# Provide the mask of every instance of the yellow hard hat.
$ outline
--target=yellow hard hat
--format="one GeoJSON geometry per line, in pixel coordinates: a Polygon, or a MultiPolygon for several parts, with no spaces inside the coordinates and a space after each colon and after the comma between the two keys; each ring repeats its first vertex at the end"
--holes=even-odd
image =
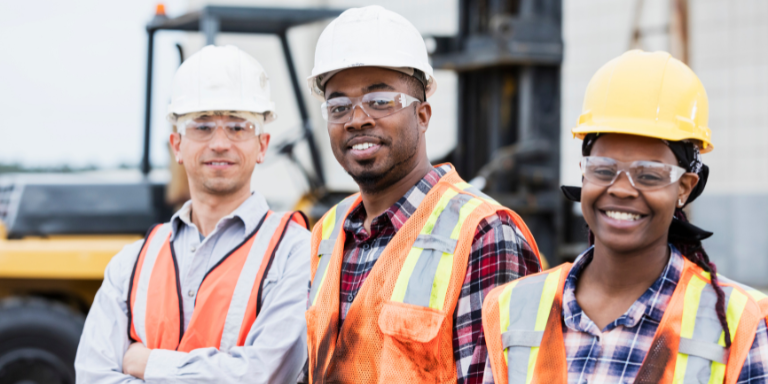
{"type": "Polygon", "coordinates": [[[577,126],[572,129],[573,136],[582,139],[589,133],[620,133],[651,137],[673,141],[696,140],[700,142],[700,150],[702,154],[712,150],[711,131],[708,127],[708,100],[704,87],[693,71],[686,65],[665,52],[644,52],[640,50],[631,50],[605,64],[591,79],[586,91],[583,107],[577,126]]]}

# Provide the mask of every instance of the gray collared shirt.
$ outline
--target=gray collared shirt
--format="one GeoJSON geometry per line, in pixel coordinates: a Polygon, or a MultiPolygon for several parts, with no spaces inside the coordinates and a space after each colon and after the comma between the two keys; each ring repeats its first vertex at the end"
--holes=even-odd
{"type": "MultiPolygon", "coordinates": [[[[232,348],[227,354],[213,348],[198,349],[188,353],[165,350],[153,350],[149,357],[144,381],[122,374],[122,359],[130,343],[127,334],[127,301],[129,280],[143,241],[138,241],[127,246],[113,258],[106,269],[104,281],[96,296],[86,321],[75,363],[78,383],[273,383],[288,382],[295,379],[307,357],[305,313],[306,305],[306,282],[309,277],[310,232],[291,222],[278,249],[271,267],[266,277],[262,296],[263,306],[246,339],[245,346],[232,348]]],[[[260,194],[255,193],[233,212],[219,221],[213,231],[201,241],[200,233],[190,218],[191,202],[187,202],[171,219],[172,229],[171,239],[178,262],[186,329],[192,316],[196,294],[206,272],[252,233],[268,210],[267,202],[260,194]]]]}

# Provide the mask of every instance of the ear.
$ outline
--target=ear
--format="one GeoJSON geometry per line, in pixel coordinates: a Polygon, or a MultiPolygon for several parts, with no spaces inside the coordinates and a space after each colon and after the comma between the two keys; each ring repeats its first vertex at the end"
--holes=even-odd
{"type": "Polygon", "coordinates": [[[264,161],[271,137],[269,133],[262,133],[256,138],[259,142],[258,155],[257,153],[256,161],[259,165],[264,161]]]}
{"type": "Polygon", "coordinates": [[[419,127],[422,132],[423,133],[427,131],[428,127],[431,117],[432,113],[431,106],[432,105],[425,101],[418,104],[416,111],[416,115],[418,122],[419,127]]]}
{"type": "Polygon", "coordinates": [[[699,176],[695,173],[689,172],[684,174],[681,178],[679,182],[678,199],[684,203],[686,202],[690,194],[697,184],[699,180],[699,176]]]}
{"type": "Polygon", "coordinates": [[[180,147],[182,138],[180,133],[174,132],[170,134],[169,141],[175,157],[177,163],[181,164],[183,163],[183,159],[181,155],[180,147]]]}

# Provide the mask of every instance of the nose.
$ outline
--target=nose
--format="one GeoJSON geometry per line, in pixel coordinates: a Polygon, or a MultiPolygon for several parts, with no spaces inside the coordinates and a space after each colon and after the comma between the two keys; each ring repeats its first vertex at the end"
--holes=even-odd
{"type": "Polygon", "coordinates": [[[375,126],[375,121],[359,104],[353,106],[352,114],[350,120],[344,125],[346,130],[359,130],[364,128],[368,126],[372,127],[375,126]]]}
{"type": "Polygon", "coordinates": [[[229,149],[232,144],[230,140],[227,136],[223,127],[217,126],[212,135],[211,139],[209,140],[208,147],[214,151],[219,152],[225,151],[229,149]]]}
{"type": "Polygon", "coordinates": [[[616,179],[613,184],[608,187],[608,193],[618,198],[633,198],[637,197],[639,193],[637,189],[633,186],[632,181],[628,173],[622,170],[618,175],[616,179]]]}

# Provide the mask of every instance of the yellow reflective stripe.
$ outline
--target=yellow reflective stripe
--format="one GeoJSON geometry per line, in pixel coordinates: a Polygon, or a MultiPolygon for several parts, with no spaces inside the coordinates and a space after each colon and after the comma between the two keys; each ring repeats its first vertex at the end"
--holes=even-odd
{"type": "MultiPolygon", "coordinates": [[[[505,286],[502,292],[499,296],[499,301],[500,331],[500,335],[507,331],[510,322],[509,315],[509,308],[511,295],[512,291],[519,281],[520,280],[515,280],[505,286]]],[[[505,362],[507,362],[507,352],[508,348],[505,348],[503,353],[505,362]]]]}
{"type": "MultiPolygon", "coordinates": [[[[684,298],[682,319],[680,337],[692,338],[694,332],[696,317],[700,303],[701,295],[703,290],[706,285],[706,282],[694,274],[687,286],[684,298]]],[[[688,354],[678,353],[675,368],[673,383],[683,383],[684,381],[688,359],[688,354]]]]}
{"type": "Polygon", "coordinates": [[[449,283],[451,279],[454,255],[450,253],[443,253],[438,265],[434,279],[430,298],[429,307],[437,310],[442,311],[449,283]]]}
{"type": "Polygon", "coordinates": [[[441,197],[421,231],[420,234],[431,234],[432,230],[433,230],[438,218],[443,211],[449,203],[452,198],[459,194],[454,190],[448,189],[441,197]]]}
{"type": "Polygon", "coordinates": [[[539,349],[541,347],[532,347],[531,350],[529,357],[527,373],[526,382],[526,384],[530,384],[532,381],[534,370],[536,363],[538,355],[539,349]]]}
{"type": "MultiPolygon", "coordinates": [[[[429,307],[438,310],[442,310],[448,287],[451,279],[454,255],[450,253],[443,253],[438,265],[434,279],[430,298],[429,307]]],[[[458,240],[461,230],[467,218],[482,202],[481,199],[473,198],[463,205],[459,213],[459,219],[451,234],[451,239],[458,240]]]]}
{"type": "Polygon", "coordinates": [[[562,274],[562,267],[551,273],[549,273],[545,281],[534,329],[536,331],[544,331],[546,327],[549,316],[557,289],[561,272],[562,274]]]}
{"type": "Polygon", "coordinates": [[[410,249],[399,275],[391,298],[392,301],[403,302],[407,289],[409,280],[412,274],[421,253],[424,249],[415,247],[410,249]]]}
{"type": "MultiPolygon", "coordinates": [[[[727,306],[727,310],[726,317],[732,341],[736,334],[740,320],[749,298],[739,290],[734,287],[730,296],[727,306]]],[[[726,369],[726,365],[718,362],[712,362],[712,370],[709,383],[714,384],[718,384],[723,383],[726,369]]],[[[725,333],[722,331],[718,344],[725,348],[725,333]]]]}
{"type": "MultiPolygon", "coordinates": [[[[330,264],[323,272],[318,288],[317,293],[312,301],[311,306],[315,305],[317,300],[320,296],[319,292],[321,290],[325,280],[327,276],[328,271],[330,268],[330,264]]],[[[326,255],[326,257],[331,257],[331,255],[326,255]]]]}
{"type": "Polygon", "coordinates": [[[458,240],[463,224],[467,218],[482,202],[480,199],[474,198],[463,205],[460,210],[458,222],[454,228],[451,234],[451,239],[458,240]]]}
{"type": "Polygon", "coordinates": [[[322,239],[325,240],[329,239],[332,233],[335,226],[336,218],[337,204],[329,211],[326,217],[323,221],[322,232],[322,239]]]}

